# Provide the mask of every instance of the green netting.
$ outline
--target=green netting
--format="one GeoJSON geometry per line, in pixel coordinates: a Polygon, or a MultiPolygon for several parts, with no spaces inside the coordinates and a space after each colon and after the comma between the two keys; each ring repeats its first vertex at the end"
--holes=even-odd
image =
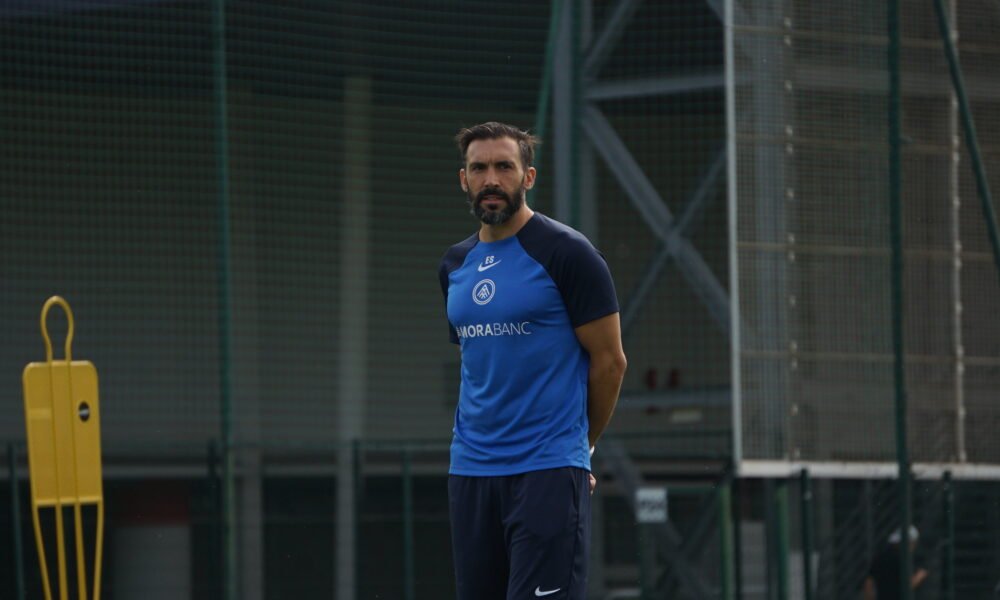
{"type": "MultiPolygon", "coordinates": [[[[207,450],[230,419],[235,440],[239,598],[343,595],[344,572],[353,569],[357,597],[404,597],[401,536],[399,447],[415,439],[417,597],[447,598],[453,587],[441,493],[457,391],[458,357],[448,342],[436,269],[444,250],[476,230],[457,180],[459,161],[451,139],[458,128],[493,119],[535,128],[552,8],[548,2],[250,1],[44,0],[0,6],[0,283],[0,396],[10,409],[0,416],[0,440],[23,441],[19,371],[43,353],[36,322],[44,299],[59,293],[74,306],[77,328],[73,356],[93,361],[99,370],[109,500],[127,508],[109,515],[109,561],[133,559],[124,540],[129,509],[150,479],[176,478],[191,497],[190,580],[177,575],[174,597],[224,597],[220,449],[207,450]],[[354,440],[362,442],[356,513],[344,519],[342,475],[354,440]],[[356,527],[358,560],[344,563],[344,527],[356,527]]],[[[698,294],[707,279],[723,292],[728,285],[721,155],[724,144],[721,13],[704,2],[632,2],[620,27],[609,28],[622,6],[615,2],[571,3],[577,80],[551,97],[534,206],[585,231],[609,259],[629,320],[624,343],[632,365],[612,434],[639,433],[625,443],[638,460],[654,463],[665,456],[721,459],[727,452],[729,366],[727,333],[698,294]],[[567,112],[566,90],[578,97],[576,118],[597,109],[681,226],[668,241],[661,234],[671,223],[649,221],[584,128],[569,133],[552,122],[567,112]],[[567,153],[574,197],[556,199],[558,135],[575,140],[567,153]],[[606,31],[613,31],[603,65],[586,71],[587,50],[606,31]]],[[[615,569],[596,585],[615,590],[634,581],[637,565],[615,569]]],[[[124,595],[135,582],[109,564],[105,588],[124,595]]],[[[564,62],[551,71],[554,88],[566,83],[564,62]]],[[[58,341],[66,330],[55,316],[50,326],[58,341]]],[[[625,512],[608,518],[631,529],[625,512]]]]}
{"type": "MultiPolygon", "coordinates": [[[[224,39],[215,35],[211,2],[81,4],[55,1],[5,9],[3,16],[3,303],[10,334],[2,352],[14,366],[38,355],[35,314],[46,297],[62,293],[80,313],[76,352],[101,368],[108,447],[132,442],[176,444],[202,442],[220,430],[220,318],[230,320],[232,416],[238,441],[324,443],[343,434],[371,438],[446,438],[454,405],[458,358],[443,340],[442,304],[433,271],[443,250],[475,229],[457,185],[457,162],[450,138],[459,127],[493,118],[533,127],[549,26],[549,5],[528,1],[501,11],[487,3],[226,2],[224,39]],[[229,211],[227,261],[220,252],[222,203],[229,211]],[[227,97],[221,111],[217,91],[223,83],[227,97]],[[229,152],[219,154],[222,126],[229,152]],[[228,305],[220,294],[228,281],[228,305]]],[[[708,4],[638,5],[599,71],[582,74],[578,89],[597,90],[593,106],[601,111],[681,227],[676,236],[722,292],[728,286],[722,177],[721,22],[708,4]],[[641,82],[714,76],[712,83],[671,92],[642,91],[641,82]],[[626,93],[607,92],[607,84],[624,86],[626,93]]],[[[706,309],[690,264],[655,232],[665,224],[646,221],[583,132],[579,133],[578,199],[564,216],[553,201],[553,140],[542,146],[537,207],[585,230],[609,258],[628,317],[626,341],[631,360],[620,430],[660,431],[686,419],[727,428],[727,332],[706,309]],[[714,400],[706,409],[675,418],[674,407],[703,404],[702,395],[714,400]]],[[[584,45],[599,34],[617,6],[601,4],[575,15],[584,45]]],[[[20,417],[14,412],[0,420],[5,436],[20,438],[20,417]]],[[[16,367],[8,370],[3,388],[16,399],[16,367]]]]}
{"type": "MultiPolygon", "coordinates": [[[[742,450],[745,459],[866,462],[894,462],[894,440],[888,180],[888,64],[885,7],[871,3],[741,2],[734,29],[737,247],[742,325],[740,347],[742,450]]],[[[986,432],[998,418],[988,392],[999,384],[996,310],[1000,303],[1000,288],[958,119],[958,110],[931,2],[903,2],[901,63],[903,151],[904,335],[907,360],[908,425],[914,462],[996,464],[1000,455],[995,436],[986,432]]],[[[989,175],[996,181],[998,168],[993,140],[996,136],[998,100],[988,74],[997,67],[997,40],[984,32],[984,22],[998,23],[990,2],[960,2],[954,24],[973,109],[989,175]]]]}
{"type": "MultiPolygon", "coordinates": [[[[23,0],[0,5],[0,400],[0,442],[23,440],[19,372],[43,354],[37,318],[44,299],[59,293],[72,303],[77,322],[74,356],[94,361],[100,374],[109,511],[107,589],[109,594],[169,590],[171,597],[224,598],[219,438],[226,419],[233,424],[237,473],[237,597],[452,597],[453,585],[444,490],[448,442],[457,393],[459,358],[448,342],[436,269],[443,250],[476,230],[457,182],[459,163],[451,138],[459,128],[493,118],[535,128],[553,6],[561,4],[578,50],[555,56],[534,207],[584,231],[606,255],[619,289],[629,370],[610,436],[651,483],[679,487],[717,486],[731,448],[731,296],[739,290],[744,457],[815,460],[892,460],[884,8],[873,3],[735,2],[736,247],[730,247],[726,195],[723,3],[716,0],[571,2],[399,1],[23,0]],[[168,583],[114,567],[137,557],[133,526],[158,489],[151,482],[167,480],[187,503],[188,537],[172,550],[168,583]],[[406,468],[412,475],[412,504],[406,504],[406,468]],[[603,62],[590,52],[607,40],[603,62]]],[[[904,72],[908,343],[913,457],[922,461],[955,461],[962,446],[970,462],[996,462],[997,286],[965,152],[959,148],[946,74],[929,5],[906,2],[904,72]],[[955,237],[962,241],[960,270],[953,265],[955,237]],[[964,368],[955,358],[959,331],[964,368]]],[[[620,474],[599,454],[595,466],[601,479],[591,586],[597,597],[636,588],[644,549],[620,474]]],[[[956,26],[989,174],[998,177],[995,11],[987,0],[962,0],[956,26]]],[[[714,495],[678,495],[671,511],[688,565],[661,581],[666,594],[720,593],[725,571],[714,495]]],[[[820,539],[857,553],[831,499],[820,539]]],[[[766,511],[751,484],[734,511],[761,533],[766,511]]],[[[0,581],[13,582],[13,547],[0,543],[0,581]]],[[[766,542],[748,535],[741,543],[745,556],[763,556],[766,542]]],[[[26,553],[30,598],[40,594],[31,552],[26,553]]],[[[53,337],[61,341],[65,325],[52,317],[53,337]]],[[[31,549],[30,523],[22,518],[25,549],[31,549]]],[[[995,563],[995,543],[981,552],[995,563]]]]}

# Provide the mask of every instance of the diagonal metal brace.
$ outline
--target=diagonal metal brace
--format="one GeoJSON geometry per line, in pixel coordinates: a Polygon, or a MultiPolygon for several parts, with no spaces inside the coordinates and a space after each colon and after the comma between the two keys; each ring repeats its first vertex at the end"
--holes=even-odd
{"type": "MultiPolygon", "coordinates": [[[[696,189],[685,205],[672,230],[681,236],[687,236],[691,228],[702,212],[708,198],[725,166],[725,149],[721,148],[718,152],[708,170],[703,176],[696,189]]],[[[630,295],[628,304],[623,308],[621,316],[621,325],[623,333],[628,331],[645,299],[657,281],[662,270],[669,261],[672,255],[668,246],[664,244],[660,247],[636,288],[630,295]]]]}
{"type": "MultiPolygon", "coordinates": [[[[697,598],[712,598],[713,594],[709,585],[681,551],[683,539],[670,521],[660,524],[651,524],[654,533],[664,556],[671,563],[681,584],[697,598]]],[[[635,514],[636,508],[636,491],[644,484],[643,476],[628,456],[626,450],[619,440],[604,438],[601,443],[601,450],[598,454],[609,469],[620,482],[630,508],[635,514]]]]}
{"type": "Polygon", "coordinates": [[[700,300],[705,304],[714,320],[726,335],[730,334],[730,312],[728,295],[710,268],[689,240],[680,235],[675,227],[675,220],[669,209],[608,121],[597,107],[590,103],[584,108],[582,124],[584,131],[633,204],[672,257],[700,300]]]}
{"type": "Polygon", "coordinates": [[[620,0],[614,8],[604,28],[599,34],[591,46],[584,60],[583,73],[595,77],[614,48],[639,5],[641,0],[620,0]]]}
{"type": "MultiPolygon", "coordinates": [[[[686,555],[703,546],[705,536],[709,533],[713,519],[717,514],[716,503],[709,502],[703,507],[702,511],[690,533],[681,545],[680,551],[686,555]]],[[[663,582],[662,589],[668,589],[672,580],[679,578],[675,563],[668,563],[662,578],[663,582]]],[[[734,475],[731,468],[727,468],[723,473],[720,479],[716,482],[716,486],[721,487],[731,483],[734,475]]]]}

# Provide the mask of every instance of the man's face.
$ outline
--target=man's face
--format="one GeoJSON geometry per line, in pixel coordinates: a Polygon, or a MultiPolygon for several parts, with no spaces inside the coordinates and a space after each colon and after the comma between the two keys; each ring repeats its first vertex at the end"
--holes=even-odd
{"type": "Polygon", "coordinates": [[[467,147],[465,168],[460,171],[460,179],[463,190],[467,193],[472,213],[484,223],[490,225],[498,225],[507,221],[524,205],[526,191],[534,185],[535,171],[533,167],[524,170],[520,158],[520,152],[517,142],[511,138],[505,138],[475,140],[467,147]]]}

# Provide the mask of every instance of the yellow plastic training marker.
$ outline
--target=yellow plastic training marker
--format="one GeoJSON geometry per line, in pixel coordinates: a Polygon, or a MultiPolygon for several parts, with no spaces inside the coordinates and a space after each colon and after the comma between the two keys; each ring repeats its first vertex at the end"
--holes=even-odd
{"type": "Polygon", "coordinates": [[[39,516],[42,508],[53,508],[55,514],[58,563],[59,599],[66,600],[68,595],[63,508],[73,508],[78,599],[87,600],[87,577],[81,512],[84,505],[96,506],[97,515],[96,540],[94,553],[93,600],[99,600],[104,518],[97,371],[90,361],[71,361],[71,346],[74,330],[74,320],[68,303],[62,297],[54,296],[45,303],[41,315],[41,330],[46,350],[46,362],[32,362],[23,371],[23,383],[34,530],[46,600],[53,600],[39,516]],[[53,305],[59,305],[65,312],[68,323],[64,360],[54,360],[46,323],[48,312],[53,305]]]}

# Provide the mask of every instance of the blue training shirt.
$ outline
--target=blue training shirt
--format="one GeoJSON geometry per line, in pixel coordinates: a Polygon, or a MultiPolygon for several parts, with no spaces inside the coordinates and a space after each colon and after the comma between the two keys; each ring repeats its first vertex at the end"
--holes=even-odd
{"type": "Polygon", "coordinates": [[[451,341],[462,345],[461,390],[454,423],[450,473],[469,476],[504,476],[544,469],[571,466],[590,470],[587,407],[589,356],[576,337],[574,328],[619,311],[614,285],[605,259],[582,234],[537,212],[516,235],[496,242],[481,242],[476,234],[450,248],[443,258],[438,275],[446,302],[451,341]]]}

